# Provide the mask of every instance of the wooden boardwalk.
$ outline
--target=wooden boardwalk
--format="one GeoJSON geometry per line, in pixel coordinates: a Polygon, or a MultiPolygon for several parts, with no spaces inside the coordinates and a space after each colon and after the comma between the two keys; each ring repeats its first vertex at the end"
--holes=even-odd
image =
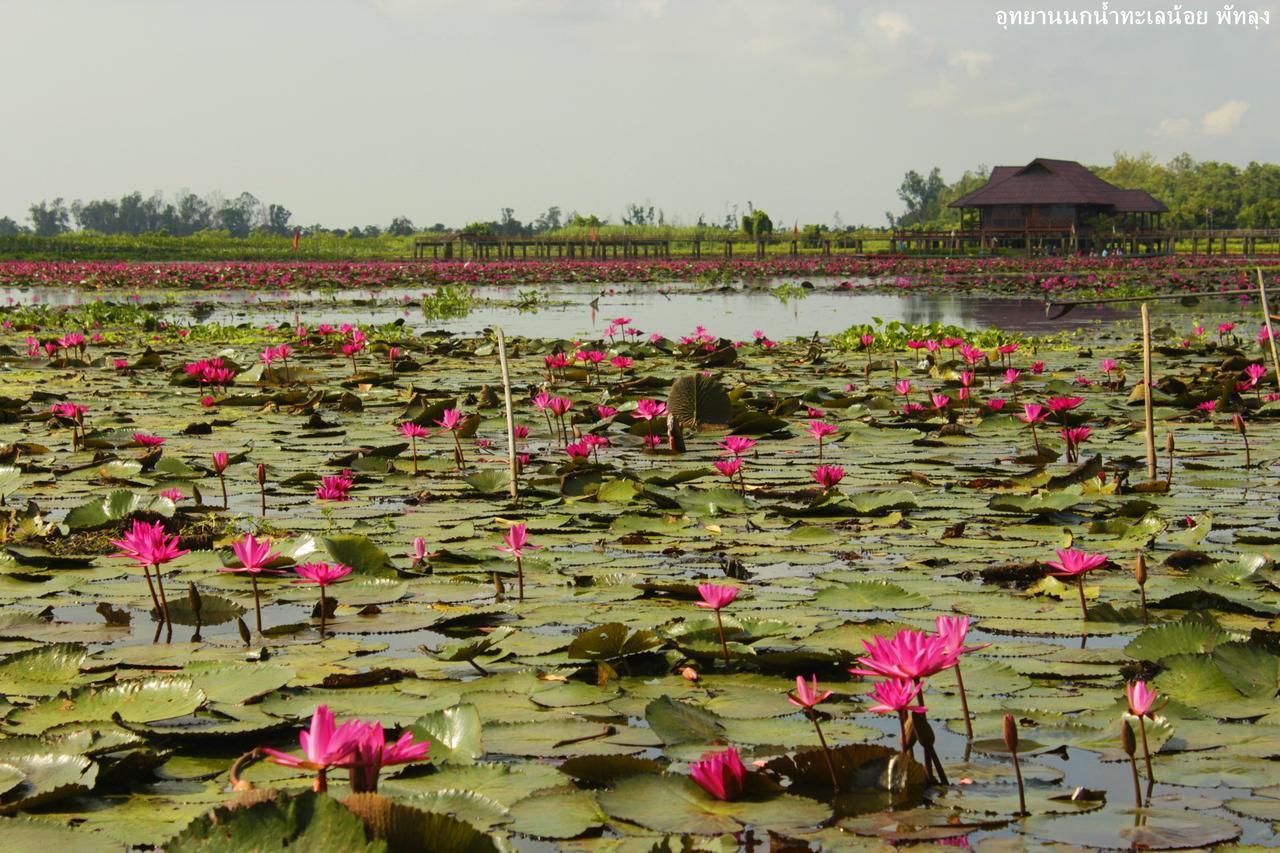
{"type": "Polygon", "coordinates": [[[1280,229],[1156,229],[1079,233],[1050,228],[1011,231],[980,231],[972,229],[943,231],[900,230],[854,235],[837,234],[814,240],[786,233],[758,240],[744,235],[689,238],[620,238],[510,237],[457,234],[414,239],[412,257],[416,260],[460,260],[495,261],[555,259],[595,260],[653,258],[764,258],[771,255],[896,254],[953,255],[1020,251],[1029,254],[1075,254],[1084,250],[1132,255],[1171,254],[1239,255],[1246,256],[1280,254],[1280,229]]]}

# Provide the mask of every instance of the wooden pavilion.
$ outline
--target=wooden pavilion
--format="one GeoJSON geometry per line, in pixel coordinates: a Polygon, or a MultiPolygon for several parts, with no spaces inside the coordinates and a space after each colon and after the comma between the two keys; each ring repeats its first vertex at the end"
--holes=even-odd
{"type": "MultiPolygon", "coordinates": [[[[1076,161],[1037,158],[1024,166],[998,166],[993,170],[986,184],[949,204],[961,210],[961,232],[977,232],[981,247],[1011,247],[1066,252],[1101,250],[1110,245],[1123,245],[1130,241],[1118,236],[1157,232],[1167,207],[1144,190],[1124,189],[1106,182],[1076,161]]],[[[1147,246],[1148,251],[1168,250],[1163,246],[1147,246]]]]}

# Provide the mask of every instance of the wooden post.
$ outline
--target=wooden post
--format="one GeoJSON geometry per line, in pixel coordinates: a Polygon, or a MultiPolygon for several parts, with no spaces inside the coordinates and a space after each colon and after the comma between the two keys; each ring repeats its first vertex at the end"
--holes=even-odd
{"type": "Polygon", "coordinates": [[[1145,435],[1147,458],[1147,481],[1154,481],[1157,476],[1157,463],[1153,416],[1152,379],[1152,349],[1149,310],[1149,306],[1145,301],[1140,307],[1143,342],[1143,370],[1145,435]]]}
{"type": "Polygon", "coordinates": [[[1265,288],[1264,275],[1259,266],[1256,271],[1259,289],[1259,293],[1265,326],[1268,336],[1269,349],[1272,360],[1273,369],[1276,373],[1276,381],[1278,390],[1280,390],[1280,357],[1277,347],[1265,288]]]}
{"type": "Polygon", "coordinates": [[[519,499],[518,481],[519,468],[515,436],[515,427],[508,362],[503,329],[499,326],[496,330],[504,393],[504,398],[509,449],[510,493],[513,502],[519,499]]]}

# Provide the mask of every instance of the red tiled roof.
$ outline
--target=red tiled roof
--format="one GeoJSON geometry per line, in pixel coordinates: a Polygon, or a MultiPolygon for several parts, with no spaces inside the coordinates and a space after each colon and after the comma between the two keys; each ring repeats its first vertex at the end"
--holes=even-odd
{"type": "Polygon", "coordinates": [[[1039,158],[1022,167],[996,167],[986,184],[951,203],[950,207],[975,207],[996,205],[1051,204],[1078,205],[1093,205],[1110,208],[1117,212],[1165,212],[1167,208],[1143,190],[1123,190],[1099,178],[1078,162],[1039,158]]]}

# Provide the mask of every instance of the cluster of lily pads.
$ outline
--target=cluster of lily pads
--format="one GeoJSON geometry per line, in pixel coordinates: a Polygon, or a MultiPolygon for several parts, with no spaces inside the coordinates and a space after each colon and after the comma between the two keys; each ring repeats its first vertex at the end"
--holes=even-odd
{"type": "Polygon", "coordinates": [[[1068,291],[1148,290],[1154,277],[1162,289],[1210,290],[1249,286],[1256,266],[1266,267],[1273,282],[1276,259],[1194,255],[1091,257],[922,257],[838,253],[833,255],[773,255],[761,260],[750,256],[689,258],[567,259],[504,261],[454,261],[245,262],[167,263],[108,261],[0,261],[0,287],[44,286],[139,290],[189,289],[378,289],[386,287],[429,285],[520,285],[554,283],[617,283],[796,278],[845,278],[897,290],[945,287],[948,293],[963,290],[1040,295],[1068,291]]]}
{"type": "Polygon", "coordinates": [[[1144,451],[1141,357],[1132,328],[1103,327],[1065,344],[876,336],[730,341],[705,328],[639,330],[624,316],[592,340],[507,339],[508,390],[495,337],[397,336],[355,326],[277,327],[229,347],[169,326],[140,336],[125,328],[61,328],[9,321],[0,336],[0,843],[10,850],[62,842],[79,849],[313,846],[347,849],[518,849],[537,840],[575,849],[772,845],[872,849],[945,841],[1001,850],[1063,845],[1168,848],[1265,839],[1280,816],[1275,770],[1280,741],[1280,591],[1274,561],[1277,380],[1254,316],[1197,323],[1178,313],[1156,328],[1154,418],[1161,440],[1158,477],[1150,478],[1144,451]]]}

